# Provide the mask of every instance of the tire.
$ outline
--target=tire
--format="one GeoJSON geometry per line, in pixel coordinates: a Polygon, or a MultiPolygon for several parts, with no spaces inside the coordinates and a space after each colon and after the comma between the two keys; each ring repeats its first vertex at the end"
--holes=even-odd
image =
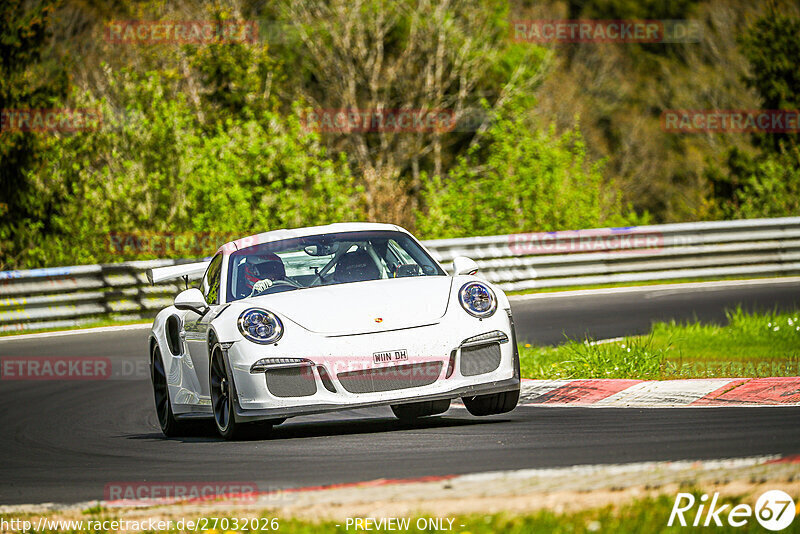
{"type": "Polygon", "coordinates": [[[176,420],[173,412],[171,406],[164,363],[157,342],[153,348],[150,361],[151,373],[151,380],[153,387],[156,412],[162,432],[167,437],[178,437],[188,434],[190,429],[187,423],[176,420]]]}
{"type": "Polygon", "coordinates": [[[237,422],[234,415],[235,411],[235,387],[227,363],[220,346],[215,344],[211,354],[209,375],[211,400],[215,426],[219,434],[226,440],[252,439],[262,437],[268,434],[273,425],[273,421],[262,421],[250,423],[237,422]]]}
{"type": "Polygon", "coordinates": [[[519,400],[520,390],[516,390],[493,394],[470,397],[463,397],[462,400],[469,413],[475,416],[483,416],[499,414],[509,412],[515,408],[519,400]]]}
{"type": "Polygon", "coordinates": [[[450,399],[427,401],[422,402],[392,405],[391,408],[395,416],[402,421],[412,421],[422,417],[430,416],[440,414],[446,412],[450,406],[450,399]]]}

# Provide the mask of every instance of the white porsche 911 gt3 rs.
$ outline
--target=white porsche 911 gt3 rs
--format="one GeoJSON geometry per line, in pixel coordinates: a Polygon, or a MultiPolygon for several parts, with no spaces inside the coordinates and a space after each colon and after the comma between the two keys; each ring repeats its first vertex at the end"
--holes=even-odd
{"type": "Polygon", "coordinates": [[[452,399],[460,397],[471,414],[488,415],[511,411],[518,403],[520,383],[519,359],[509,301],[501,290],[475,276],[478,264],[465,257],[455,258],[451,277],[414,237],[402,228],[389,224],[345,223],[318,227],[267,232],[224,244],[209,262],[185,264],[149,270],[150,282],[202,276],[199,287],[183,291],[155,318],[148,345],[157,416],[165,435],[179,435],[191,418],[213,418],[220,435],[229,439],[282,422],[288,417],[369,406],[389,405],[398,418],[408,420],[446,412],[452,399]]]}

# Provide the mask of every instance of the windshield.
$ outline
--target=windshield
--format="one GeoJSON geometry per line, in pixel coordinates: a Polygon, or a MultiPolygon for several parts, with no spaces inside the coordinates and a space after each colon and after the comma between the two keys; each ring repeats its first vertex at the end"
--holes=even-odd
{"type": "Polygon", "coordinates": [[[335,284],[418,276],[445,276],[444,272],[426,252],[408,234],[392,231],[363,231],[359,232],[334,233],[290,239],[256,245],[231,253],[229,261],[227,293],[229,301],[260,295],[335,284]]]}

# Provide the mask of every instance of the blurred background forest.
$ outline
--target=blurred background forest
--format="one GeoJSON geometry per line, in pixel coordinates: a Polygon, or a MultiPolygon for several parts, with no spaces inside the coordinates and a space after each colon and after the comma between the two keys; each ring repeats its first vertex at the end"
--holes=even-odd
{"type": "Polygon", "coordinates": [[[569,0],[563,1],[427,0],[229,0],[225,1],[1,0],[0,109],[99,108],[103,114],[102,129],[72,133],[1,132],[0,137],[0,270],[140,259],[148,255],[120,254],[108,245],[110,232],[207,232],[246,235],[267,230],[353,220],[385,221],[401,224],[424,239],[685,221],[800,215],[800,155],[796,135],[665,133],[659,119],[665,109],[800,109],[800,10],[795,2],[734,0],[569,0]],[[535,44],[511,40],[511,19],[693,19],[702,25],[700,42],[637,44],[535,44]],[[482,119],[472,131],[332,133],[308,131],[300,121],[305,109],[483,109],[482,119]],[[254,20],[260,29],[257,42],[146,45],[109,42],[104,36],[105,25],[114,20],[254,20]]]}

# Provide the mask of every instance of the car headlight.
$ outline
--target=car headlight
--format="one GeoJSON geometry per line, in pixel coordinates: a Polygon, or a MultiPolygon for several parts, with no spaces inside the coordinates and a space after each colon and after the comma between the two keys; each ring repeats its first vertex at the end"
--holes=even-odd
{"type": "Polygon", "coordinates": [[[462,306],[466,312],[473,316],[480,318],[486,318],[492,316],[495,312],[497,308],[497,300],[493,291],[485,284],[478,282],[469,282],[462,287],[459,292],[459,299],[462,306]]]}
{"type": "Polygon", "coordinates": [[[263,309],[256,308],[252,308],[244,311],[239,317],[238,322],[238,327],[243,336],[250,341],[261,344],[271,344],[276,342],[282,337],[283,331],[283,325],[279,318],[273,313],[263,309]]]}

